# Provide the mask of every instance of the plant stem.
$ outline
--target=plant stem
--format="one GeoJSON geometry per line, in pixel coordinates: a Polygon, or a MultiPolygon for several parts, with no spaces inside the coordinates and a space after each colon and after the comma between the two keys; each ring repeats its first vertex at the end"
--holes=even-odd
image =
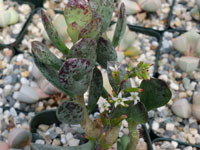
{"type": "Polygon", "coordinates": [[[136,150],[136,147],[138,143],[139,138],[137,130],[137,126],[138,124],[134,122],[129,122],[128,126],[129,132],[129,136],[131,141],[130,142],[128,146],[128,150],[136,150]]]}
{"type": "Polygon", "coordinates": [[[101,129],[102,128],[98,127],[97,123],[91,120],[90,120],[87,109],[85,105],[84,98],[83,96],[76,96],[74,100],[75,101],[79,103],[82,107],[84,111],[84,119],[82,123],[81,124],[82,129],[83,129],[86,134],[87,135],[92,138],[97,139],[100,137],[101,133],[101,129]]]}

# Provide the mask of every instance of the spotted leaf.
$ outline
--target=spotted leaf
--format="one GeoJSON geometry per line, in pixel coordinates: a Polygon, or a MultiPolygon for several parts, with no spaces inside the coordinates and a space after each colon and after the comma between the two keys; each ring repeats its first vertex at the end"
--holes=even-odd
{"type": "Polygon", "coordinates": [[[74,43],[79,40],[79,34],[82,28],[89,24],[92,19],[92,10],[88,3],[84,0],[70,0],[67,4],[67,5],[64,11],[64,14],[66,22],[68,25],[68,34],[69,34],[71,38],[74,43]]]}
{"type": "Polygon", "coordinates": [[[41,13],[43,25],[44,25],[45,29],[46,30],[49,37],[54,46],[59,49],[62,53],[67,55],[69,51],[69,50],[65,45],[64,41],[62,39],[59,35],[52,23],[52,22],[49,16],[41,9],[41,13]]]}
{"type": "Polygon", "coordinates": [[[81,30],[79,34],[79,39],[84,38],[96,38],[96,37],[99,33],[101,29],[101,23],[100,18],[96,18],[96,19],[91,20],[89,24],[88,24],[83,28],[81,30]]]}
{"type": "Polygon", "coordinates": [[[84,117],[84,112],[82,106],[78,103],[71,101],[66,101],[62,103],[58,108],[56,113],[58,120],[64,123],[71,124],[79,124],[83,121],[84,117]]]}
{"type": "Polygon", "coordinates": [[[120,9],[119,17],[118,20],[117,25],[115,29],[113,40],[112,43],[113,41],[113,45],[114,47],[118,46],[118,45],[124,34],[126,29],[126,11],[124,3],[122,3],[120,9]]]}
{"type": "Polygon", "coordinates": [[[112,43],[108,40],[106,40],[102,38],[100,38],[98,42],[97,49],[97,61],[103,68],[107,68],[107,62],[110,61],[116,61],[117,59],[117,54],[113,46],[112,47],[112,43]]]}
{"type": "Polygon", "coordinates": [[[93,11],[97,13],[100,17],[102,22],[102,29],[101,31],[102,33],[106,31],[109,26],[111,22],[112,16],[114,9],[114,0],[89,0],[90,5],[93,11]]]}
{"type": "Polygon", "coordinates": [[[67,95],[71,96],[72,98],[73,96],[73,94],[69,91],[65,89],[63,85],[61,85],[59,80],[58,71],[56,71],[56,70],[52,68],[47,65],[46,65],[40,61],[34,53],[33,54],[34,61],[36,65],[41,72],[49,82],[50,82],[57,88],[63,92],[67,95]]]}
{"type": "Polygon", "coordinates": [[[59,70],[59,69],[61,66],[63,62],[56,57],[45,45],[37,41],[33,41],[32,44],[32,51],[39,60],[46,65],[47,65],[54,68],[55,70],[59,70]]]}
{"type": "Polygon", "coordinates": [[[67,59],[61,68],[59,72],[59,78],[60,82],[64,87],[75,95],[77,96],[81,95],[85,93],[89,85],[92,78],[93,70],[94,67],[93,66],[90,62],[90,61],[84,58],[69,58],[71,59],[67,59]]]}
{"type": "Polygon", "coordinates": [[[103,89],[103,78],[100,70],[96,68],[95,68],[93,73],[93,77],[91,83],[89,91],[88,104],[88,110],[90,114],[94,109],[95,108],[100,97],[102,93],[103,89]]]}
{"type": "Polygon", "coordinates": [[[87,58],[92,64],[93,65],[97,64],[96,63],[96,49],[97,45],[96,40],[92,39],[88,39],[84,38],[75,43],[73,47],[71,49],[69,55],[70,58],[87,58]]]}

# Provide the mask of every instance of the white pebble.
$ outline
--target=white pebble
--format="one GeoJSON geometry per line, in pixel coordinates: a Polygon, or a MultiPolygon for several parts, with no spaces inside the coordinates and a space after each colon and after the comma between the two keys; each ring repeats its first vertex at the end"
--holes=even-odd
{"type": "Polygon", "coordinates": [[[75,139],[73,138],[68,141],[69,146],[78,146],[80,142],[80,140],[79,139],[75,139]]]}
{"type": "Polygon", "coordinates": [[[152,125],[152,129],[155,130],[155,131],[159,129],[159,123],[155,121],[154,121],[152,125]]]}
{"type": "Polygon", "coordinates": [[[73,138],[73,137],[72,133],[67,133],[66,138],[67,142],[68,141],[73,138]]]}

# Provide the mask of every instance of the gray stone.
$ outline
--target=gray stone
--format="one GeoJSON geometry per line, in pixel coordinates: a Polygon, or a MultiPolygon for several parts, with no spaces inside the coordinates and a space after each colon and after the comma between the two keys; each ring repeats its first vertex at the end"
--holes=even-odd
{"type": "Polygon", "coordinates": [[[192,113],[194,117],[198,120],[200,120],[200,105],[192,105],[192,113]]]}
{"type": "Polygon", "coordinates": [[[193,104],[198,105],[200,105],[200,92],[196,93],[195,93],[193,97],[193,104]]]}
{"type": "Polygon", "coordinates": [[[190,72],[194,71],[198,68],[199,62],[200,59],[196,57],[186,56],[184,56],[180,58],[178,62],[179,67],[184,71],[186,72],[190,72]]]}
{"type": "Polygon", "coordinates": [[[183,79],[183,84],[185,89],[188,90],[190,89],[190,79],[186,78],[183,79]]]}
{"type": "Polygon", "coordinates": [[[191,106],[187,100],[185,99],[180,99],[178,100],[177,100],[173,103],[172,108],[171,106],[173,112],[178,116],[182,118],[188,118],[190,117],[192,112],[191,107],[191,106]]]}
{"type": "Polygon", "coordinates": [[[13,83],[12,82],[12,76],[6,76],[3,80],[3,82],[5,85],[13,83]]]}
{"type": "Polygon", "coordinates": [[[1,132],[5,130],[5,128],[6,130],[8,126],[3,118],[3,116],[0,116],[0,130],[1,132]]]}
{"type": "Polygon", "coordinates": [[[22,85],[21,90],[20,88],[20,92],[15,92],[14,94],[14,98],[20,101],[21,102],[27,103],[29,104],[37,102],[39,99],[40,98],[39,95],[34,88],[30,87],[26,85],[22,85]]]}

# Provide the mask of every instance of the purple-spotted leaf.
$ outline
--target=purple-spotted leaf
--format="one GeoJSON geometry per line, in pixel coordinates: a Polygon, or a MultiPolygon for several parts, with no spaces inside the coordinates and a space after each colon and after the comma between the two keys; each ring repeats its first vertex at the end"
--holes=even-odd
{"type": "Polygon", "coordinates": [[[124,80],[124,78],[127,72],[126,71],[124,66],[118,62],[114,61],[109,61],[108,64],[107,69],[107,73],[110,84],[115,92],[117,93],[117,91],[118,91],[120,87],[120,83],[124,84],[121,86],[121,90],[125,88],[126,88],[130,87],[130,83],[129,80],[125,82],[123,82],[124,80]],[[118,73],[115,80],[113,76],[113,71],[114,73],[115,71],[119,71],[119,75],[118,73]]]}
{"type": "Polygon", "coordinates": [[[77,96],[82,95],[85,93],[92,79],[93,69],[94,68],[93,66],[88,59],[82,58],[69,58],[71,59],[67,59],[61,68],[59,72],[59,76],[60,82],[65,88],[67,90],[68,90],[77,96]]]}
{"type": "Polygon", "coordinates": [[[114,0],[89,0],[90,5],[93,11],[96,12],[101,19],[102,23],[102,29],[101,31],[102,33],[106,31],[109,26],[111,22],[112,16],[114,9],[114,0]]]}
{"type": "Polygon", "coordinates": [[[126,28],[126,11],[124,3],[122,3],[120,7],[120,11],[118,20],[117,25],[115,29],[113,40],[112,43],[113,41],[113,46],[116,47],[117,47],[120,42],[120,41],[122,38],[125,32],[126,28]]]}
{"type": "Polygon", "coordinates": [[[166,83],[163,81],[159,79],[150,78],[152,79],[148,80],[143,80],[140,86],[140,88],[144,89],[144,92],[143,92],[139,94],[140,100],[145,106],[146,107],[148,111],[152,109],[157,108],[163,106],[168,103],[168,102],[171,98],[171,92],[166,83]]]}
{"type": "Polygon", "coordinates": [[[79,34],[79,39],[84,38],[96,38],[96,36],[100,33],[101,27],[101,23],[100,18],[96,18],[96,19],[91,20],[89,24],[88,24],[83,28],[81,30],[79,34]]]}
{"type": "Polygon", "coordinates": [[[45,77],[49,82],[50,82],[57,88],[67,95],[71,96],[72,98],[74,95],[72,93],[64,88],[63,85],[61,85],[59,80],[58,71],[57,71],[52,68],[51,68],[47,65],[46,65],[40,61],[34,53],[33,54],[33,58],[36,65],[40,71],[45,77]]]}
{"type": "Polygon", "coordinates": [[[88,3],[84,0],[70,0],[67,4],[65,10],[64,9],[64,14],[66,22],[68,25],[73,23],[76,22],[80,27],[84,27],[85,25],[89,23],[92,18],[92,10],[88,3]]]}
{"type": "Polygon", "coordinates": [[[55,70],[59,70],[59,69],[61,66],[63,62],[56,57],[45,45],[37,41],[33,41],[32,44],[32,51],[39,60],[46,65],[51,67],[55,69],[55,70]]]}
{"type": "Polygon", "coordinates": [[[82,106],[78,103],[71,101],[66,101],[62,103],[58,108],[56,113],[58,120],[64,123],[69,124],[79,124],[83,121],[84,117],[84,112],[82,106]]]}
{"type": "Polygon", "coordinates": [[[117,54],[112,44],[109,40],[106,40],[101,37],[98,41],[97,50],[97,61],[103,68],[107,68],[107,62],[110,61],[116,61],[117,59],[117,54]]]}
{"type": "Polygon", "coordinates": [[[55,47],[59,49],[63,54],[67,55],[69,51],[69,50],[65,45],[64,41],[62,39],[59,35],[52,23],[52,22],[49,16],[41,9],[41,15],[43,24],[51,41],[55,47]]]}
{"type": "Polygon", "coordinates": [[[103,78],[100,70],[96,68],[95,68],[93,72],[93,77],[91,82],[89,91],[88,104],[88,112],[90,113],[94,110],[101,95],[103,90],[103,78]]]}
{"type": "Polygon", "coordinates": [[[79,40],[79,34],[82,28],[89,24],[92,19],[92,10],[89,4],[84,0],[70,0],[67,4],[67,5],[64,11],[64,14],[66,22],[68,25],[68,34],[69,34],[71,38],[74,43],[79,40]]]}
{"type": "Polygon", "coordinates": [[[69,55],[70,58],[87,58],[92,64],[93,65],[97,64],[96,63],[96,49],[97,45],[96,40],[92,39],[88,39],[84,38],[75,43],[73,47],[71,49],[69,55]]]}

